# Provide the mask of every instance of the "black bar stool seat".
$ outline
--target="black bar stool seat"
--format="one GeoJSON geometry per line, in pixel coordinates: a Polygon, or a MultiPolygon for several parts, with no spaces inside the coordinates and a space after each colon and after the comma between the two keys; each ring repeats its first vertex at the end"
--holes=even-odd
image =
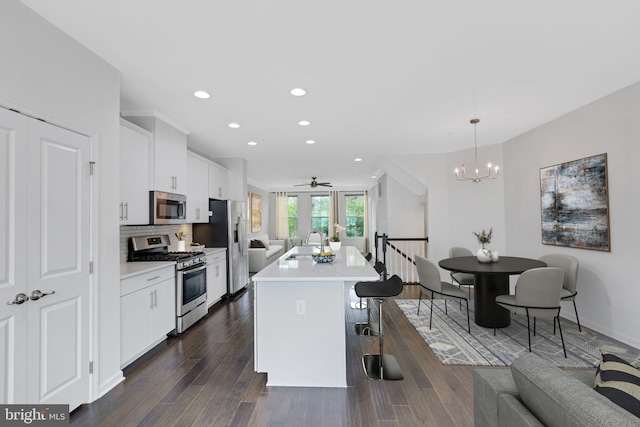
{"type": "Polygon", "coordinates": [[[377,299],[379,306],[379,321],[378,325],[379,333],[379,354],[365,354],[362,359],[365,372],[368,378],[374,380],[399,380],[403,379],[403,373],[395,357],[389,354],[384,354],[383,349],[383,327],[382,323],[383,309],[383,304],[388,298],[399,295],[403,289],[402,279],[398,275],[393,275],[390,279],[374,282],[358,282],[355,286],[355,292],[358,297],[377,299]]]}
{"type": "MultiPolygon", "coordinates": [[[[379,327],[377,323],[371,321],[370,311],[371,313],[371,307],[367,301],[363,301],[363,297],[360,297],[360,303],[356,302],[355,304],[360,304],[360,308],[361,307],[367,310],[367,322],[359,322],[355,324],[355,329],[357,334],[360,335],[378,336],[379,332],[379,327]]],[[[382,262],[378,261],[374,264],[374,268],[378,274],[382,277],[384,277],[386,273],[385,274],[386,266],[382,262]]],[[[379,281],[371,282],[372,283],[380,283],[379,281]]],[[[359,282],[362,283],[368,283],[366,282],[359,282]]]]}

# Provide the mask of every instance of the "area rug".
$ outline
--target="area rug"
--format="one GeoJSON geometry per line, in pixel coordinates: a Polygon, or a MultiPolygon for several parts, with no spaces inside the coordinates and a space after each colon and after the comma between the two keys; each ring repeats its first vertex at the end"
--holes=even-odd
{"type": "MultiPolygon", "coordinates": [[[[492,329],[480,327],[474,323],[473,301],[469,302],[471,333],[467,332],[466,308],[463,302],[461,311],[458,302],[448,301],[448,316],[445,312],[444,300],[435,301],[433,312],[432,328],[429,330],[429,317],[430,301],[422,301],[419,317],[417,313],[418,299],[394,299],[396,303],[442,363],[446,365],[465,365],[508,366],[517,357],[528,352],[527,323],[526,316],[512,315],[510,325],[505,328],[497,329],[495,338],[492,329]]],[[[582,326],[582,332],[578,331],[577,324],[568,320],[562,319],[562,329],[568,358],[564,357],[559,333],[553,334],[553,322],[549,320],[537,319],[536,336],[531,335],[531,344],[533,352],[560,367],[595,367],[599,362],[600,348],[604,347],[636,366],[640,366],[640,350],[636,349],[594,332],[582,326]]]]}

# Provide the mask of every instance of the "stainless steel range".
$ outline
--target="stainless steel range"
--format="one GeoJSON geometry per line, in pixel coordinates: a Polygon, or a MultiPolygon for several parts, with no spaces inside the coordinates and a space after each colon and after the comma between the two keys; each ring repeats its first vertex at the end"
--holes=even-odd
{"type": "Polygon", "coordinates": [[[176,333],[181,333],[207,314],[206,259],[203,253],[185,252],[169,252],[170,239],[168,235],[157,235],[153,236],[131,237],[129,243],[128,261],[176,261],[176,333]]]}

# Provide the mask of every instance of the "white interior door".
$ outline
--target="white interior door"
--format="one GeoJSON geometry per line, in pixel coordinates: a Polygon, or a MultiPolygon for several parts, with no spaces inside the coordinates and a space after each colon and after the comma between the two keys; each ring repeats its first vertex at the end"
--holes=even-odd
{"type": "Polygon", "coordinates": [[[90,250],[90,138],[29,118],[28,135],[28,229],[27,233],[28,251],[28,294],[32,299],[28,302],[27,321],[27,401],[35,403],[67,403],[72,410],[89,399],[89,316],[90,276],[89,272],[90,250]],[[43,297],[36,298],[39,291],[43,297]]]}
{"type": "Polygon", "coordinates": [[[27,349],[27,312],[28,302],[16,303],[16,295],[27,295],[27,244],[26,240],[27,220],[25,214],[27,210],[27,195],[25,190],[28,177],[27,170],[27,117],[0,107],[0,308],[0,403],[22,403],[26,401],[27,393],[26,383],[27,367],[26,359],[27,349]]]}

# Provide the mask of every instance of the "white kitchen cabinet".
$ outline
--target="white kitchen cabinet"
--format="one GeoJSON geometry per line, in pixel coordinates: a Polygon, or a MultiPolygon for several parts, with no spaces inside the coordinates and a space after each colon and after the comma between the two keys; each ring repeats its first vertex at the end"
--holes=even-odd
{"type": "Polygon", "coordinates": [[[213,163],[209,163],[209,197],[215,199],[224,200],[228,199],[228,187],[229,183],[228,176],[228,170],[221,166],[212,162],[213,163]]]}
{"type": "Polygon", "coordinates": [[[144,225],[149,224],[150,159],[150,153],[152,138],[151,133],[133,124],[121,119],[120,124],[120,197],[119,216],[121,225],[144,225]]]}
{"type": "Polygon", "coordinates": [[[213,253],[207,255],[207,304],[208,308],[220,300],[223,296],[227,294],[227,275],[226,260],[227,252],[225,248],[223,250],[213,253]]]}
{"type": "Polygon", "coordinates": [[[202,157],[188,150],[187,155],[187,223],[205,223],[209,221],[208,213],[209,207],[209,161],[202,157]]]}
{"type": "Polygon", "coordinates": [[[175,311],[175,267],[172,265],[167,267],[126,278],[121,280],[121,368],[125,367],[166,338],[167,334],[175,329],[176,316],[175,311]]]}
{"type": "Polygon", "coordinates": [[[185,195],[187,190],[187,137],[188,131],[181,129],[176,125],[170,124],[169,120],[156,114],[152,116],[136,115],[129,115],[125,118],[153,134],[153,142],[150,155],[151,163],[151,189],[153,190],[185,195]]]}

